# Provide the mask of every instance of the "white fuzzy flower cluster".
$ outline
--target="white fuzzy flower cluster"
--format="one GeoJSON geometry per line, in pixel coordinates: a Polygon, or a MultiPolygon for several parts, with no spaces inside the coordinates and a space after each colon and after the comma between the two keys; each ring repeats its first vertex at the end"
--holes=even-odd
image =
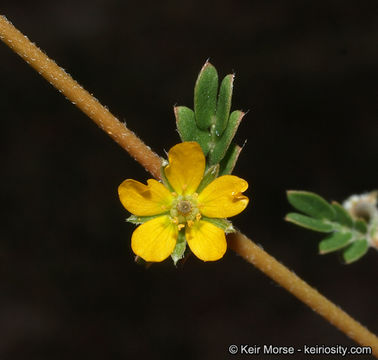
{"type": "Polygon", "coordinates": [[[371,247],[378,249],[378,191],[372,191],[372,192],[359,195],[353,195],[351,196],[343,202],[343,207],[349,212],[352,217],[357,218],[361,218],[366,221],[368,226],[367,239],[371,247]]]}

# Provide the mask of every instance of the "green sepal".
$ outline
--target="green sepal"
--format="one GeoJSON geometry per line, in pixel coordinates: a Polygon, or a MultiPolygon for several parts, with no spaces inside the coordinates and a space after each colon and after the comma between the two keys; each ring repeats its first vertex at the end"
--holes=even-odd
{"type": "Polygon", "coordinates": [[[346,263],[349,264],[361,258],[367,252],[369,247],[367,241],[364,237],[363,239],[359,239],[355,241],[343,251],[343,258],[346,263]]]}
{"type": "Polygon", "coordinates": [[[215,116],[216,106],[216,102],[218,87],[218,75],[216,70],[214,66],[207,61],[202,68],[200,72],[195,85],[194,94],[194,108],[195,116],[197,124],[200,129],[205,130],[209,128],[213,121],[213,117],[215,116]]]}
{"type": "Polygon", "coordinates": [[[200,219],[209,222],[221,229],[226,233],[226,234],[235,232],[236,231],[233,226],[231,222],[225,219],[217,218],[209,218],[204,216],[200,219]]]}
{"type": "Polygon", "coordinates": [[[334,208],[324,199],[318,195],[314,193],[305,191],[287,191],[287,197],[290,204],[295,208],[308,215],[317,219],[324,219],[333,220],[336,214],[334,208]]]}
{"type": "Polygon", "coordinates": [[[176,245],[171,255],[171,257],[174,263],[174,265],[176,265],[178,261],[182,259],[184,256],[184,255],[186,248],[186,244],[185,229],[181,229],[183,230],[179,231],[177,240],[176,245]]]}
{"type": "Polygon", "coordinates": [[[334,229],[332,225],[328,223],[325,223],[323,220],[311,218],[311,217],[297,213],[290,213],[286,215],[285,220],[289,222],[291,222],[299,226],[316,231],[321,232],[326,232],[324,233],[332,232],[334,229]]]}
{"type": "Polygon", "coordinates": [[[195,141],[199,143],[205,156],[208,154],[211,137],[210,133],[206,130],[202,130],[198,128],[195,119],[194,111],[187,107],[183,106],[174,107],[174,112],[176,119],[176,123],[179,134],[183,142],[188,141],[195,141]]]}
{"type": "Polygon", "coordinates": [[[220,137],[225,129],[226,129],[230,113],[231,105],[232,93],[233,87],[234,75],[230,74],[225,77],[222,81],[220,87],[216,111],[216,115],[215,130],[216,136],[220,137]]]}
{"type": "Polygon", "coordinates": [[[217,164],[210,167],[206,170],[204,175],[196,191],[198,194],[209,184],[218,177],[219,169],[219,164],[217,164]]]}
{"type": "Polygon", "coordinates": [[[326,238],[319,243],[319,252],[320,254],[324,254],[338,250],[348,245],[353,236],[352,232],[340,233],[342,232],[334,232],[326,238]]]}
{"type": "Polygon", "coordinates": [[[367,224],[364,219],[359,218],[357,219],[355,219],[354,224],[355,229],[361,233],[364,234],[366,234],[368,230],[367,224]]]}
{"type": "Polygon", "coordinates": [[[166,176],[165,171],[165,166],[162,166],[161,169],[160,173],[161,177],[161,180],[164,186],[168,188],[171,192],[174,192],[174,190],[170,183],[169,182],[166,176]]]}
{"type": "Polygon", "coordinates": [[[158,214],[160,215],[148,216],[139,216],[131,215],[128,219],[127,217],[126,221],[137,225],[142,224],[148,221],[156,218],[165,214],[158,214]]]}
{"type": "Polygon", "coordinates": [[[220,164],[219,172],[219,176],[230,174],[231,174],[235,166],[240,153],[242,149],[243,148],[235,144],[231,144],[224,157],[221,161],[220,164]]]}
{"type": "Polygon", "coordinates": [[[210,151],[209,156],[209,164],[211,165],[219,163],[224,157],[233,138],[242,119],[245,114],[241,111],[237,110],[231,113],[229,119],[228,124],[222,135],[216,142],[214,148],[210,151]]]}
{"type": "Polygon", "coordinates": [[[143,266],[145,266],[147,268],[150,263],[147,262],[142,258],[140,256],[136,255],[134,260],[136,264],[143,266]]]}
{"type": "Polygon", "coordinates": [[[353,220],[352,218],[346,209],[341,205],[335,201],[333,201],[332,204],[332,206],[335,211],[336,217],[335,216],[335,221],[342,225],[343,225],[349,228],[353,228],[353,220]]]}

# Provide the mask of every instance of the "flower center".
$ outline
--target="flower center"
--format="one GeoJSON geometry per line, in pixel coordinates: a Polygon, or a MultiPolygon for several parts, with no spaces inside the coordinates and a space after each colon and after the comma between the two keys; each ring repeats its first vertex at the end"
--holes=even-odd
{"type": "Polygon", "coordinates": [[[172,205],[170,212],[171,217],[173,222],[178,225],[179,230],[185,227],[186,225],[190,227],[194,221],[198,221],[201,217],[198,207],[197,203],[197,199],[198,195],[195,193],[191,195],[178,195],[180,196],[175,195],[176,198],[172,205]]]}
{"type": "Polygon", "coordinates": [[[189,214],[190,213],[192,209],[192,205],[190,201],[184,200],[177,203],[176,208],[180,214],[185,216],[189,214]]]}

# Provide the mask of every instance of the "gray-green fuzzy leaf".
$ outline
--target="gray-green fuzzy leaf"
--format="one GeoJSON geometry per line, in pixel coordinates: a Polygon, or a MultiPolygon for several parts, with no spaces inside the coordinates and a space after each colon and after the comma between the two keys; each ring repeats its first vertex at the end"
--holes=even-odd
{"type": "Polygon", "coordinates": [[[346,263],[349,264],[359,259],[364,255],[365,255],[369,248],[368,243],[366,239],[360,239],[355,241],[343,251],[343,258],[346,263]]]}
{"type": "Polygon", "coordinates": [[[216,142],[214,148],[210,151],[209,156],[209,164],[215,164],[220,162],[224,157],[233,138],[242,119],[245,114],[241,111],[236,110],[231,113],[229,119],[228,124],[221,137],[216,142]]]}
{"type": "Polygon", "coordinates": [[[335,232],[323,240],[319,243],[319,252],[320,254],[324,254],[338,250],[348,245],[353,236],[354,235],[350,232],[343,233],[339,232],[335,232]]]}
{"type": "Polygon", "coordinates": [[[205,173],[202,180],[198,187],[196,191],[197,193],[201,193],[201,191],[217,177],[219,172],[219,163],[208,168],[205,173]]]}
{"type": "Polygon", "coordinates": [[[172,192],[174,191],[173,187],[172,187],[167,178],[165,174],[164,166],[162,166],[161,169],[160,173],[161,177],[161,180],[164,186],[165,186],[172,192]]]}
{"type": "Polygon", "coordinates": [[[216,111],[216,115],[215,130],[216,136],[220,137],[225,129],[226,129],[230,113],[233,87],[234,75],[229,74],[225,77],[221,83],[219,93],[216,111]]]}
{"type": "Polygon", "coordinates": [[[297,213],[290,213],[286,215],[285,220],[291,222],[295,224],[303,227],[309,229],[320,232],[331,232],[334,230],[332,225],[324,222],[323,220],[311,218],[311,217],[297,213]]]}
{"type": "Polygon", "coordinates": [[[366,234],[368,229],[367,227],[367,223],[362,219],[356,219],[354,222],[354,226],[356,230],[364,234],[366,234]]]}
{"type": "Polygon", "coordinates": [[[225,219],[215,218],[202,217],[202,220],[209,222],[216,226],[220,228],[226,233],[230,233],[235,232],[235,230],[231,222],[225,219]]]}
{"type": "Polygon", "coordinates": [[[314,193],[305,191],[288,191],[287,194],[288,200],[291,205],[298,210],[302,211],[304,213],[317,219],[326,219],[333,220],[335,217],[335,211],[331,205],[324,199],[318,195],[314,193]]]}
{"type": "Polygon", "coordinates": [[[174,107],[174,111],[176,119],[177,128],[180,135],[182,141],[195,141],[199,143],[206,157],[209,151],[209,146],[211,138],[209,131],[199,129],[196,124],[194,112],[190,108],[183,106],[177,106],[179,107],[174,107]]]}
{"type": "Polygon", "coordinates": [[[353,219],[344,207],[338,203],[334,201],[332,202],[332,206],[335,211],[336,217],[335,216],[335,221],[336,221],[342,225],[352,228],[353,226],[353,219]]]}
{"type": "Polygon", "coordinates": [[[177,264],[177,262],[183,258],[186,248],[186,244],[185,231],[183,230],[181,230],[178,235],[178,236],[175,248],[171,255],[171,257],[175,265],[177,264]]]}
{"type": "Polygon", "coordinates": [[[216,70],[214,66],[207,61],[201,70],[196,82],[194,92],[194,108],[195,116],[197,124],[200,129],[205,130],[209,128],[213,121],[213,117],[215,116],[216,106],[216,102],[218,87],[218,75],[216,70]]]}
{"type": "Polygon", "coordinates": [[[131,215],[128,219],[127,217],[126,221],[137,225],[142,224],[148,221],[156,218],[157,217],[161,216],[163,214],[158,214],[160,215],[148,216],[139,216],[131,215]]]}
{"type": "Polygon", "coordinates": [[[241,147],[235,144],[231,144],[226,153],[224,157],[221,161],[220,163],[219,176],[225,175],[227,174],[231,174],[235,166],[240,153],[242,149],[241,147]]]}

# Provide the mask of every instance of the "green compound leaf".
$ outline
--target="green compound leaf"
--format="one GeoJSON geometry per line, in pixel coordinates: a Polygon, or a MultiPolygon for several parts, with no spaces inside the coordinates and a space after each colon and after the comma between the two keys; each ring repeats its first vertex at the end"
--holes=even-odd
{"type": "Polygon", "coordinates": [[[195,116],[197,124],[200,129],[205,130],[209,128],[213,121],[213,117],[215,116],[216,106],[216,102],[218,86],[218,75],[216,70],[214,66],[207,61],[201,70],[196,82],[194,92],[194,108],[195,116]]]}
{"type": "Polygon", "coordinates": [[[366,234],[368,230],[367,223],[366,224],[365,220],[359,218],[354,221],[354,225],[355,229],[363,234],[366,234]]]}
{"type": "Polygon", "coordinates": [[[202,220],[209,222],[222,229],[226,234],[235,232],[235,230],[231,222],[225,219],[216,218],[212,218],[204,217],[203,215],[202,220]]]}
{"type": "Polygon", "coordinates": [[[335,216],[335,221],[341,224],[350,228],[353,228],[353,220],[352,218],[345,208],[335,201],[333,201],[332,204],[332,206],[335,211],[336,217],[335,216]]]}
{"type": "Polygon", "coordinates": [[[318,195],[314,193],[305,191],[288,191],[287,194],[288,200],[291,205],[298,210],[299,210],[308,215],[317,219],[324,219],[333,220],[336,214],[334,208],[324,199],[318,195]]]}
{"type": "Polygon", "coordinates": [[[219,171],[219,163],[208,168],[205,173],[202,180],[198,187],[196,191],[198,194],[201,193],[204,188],[214,180],[218,177],[219,171]]]}
{"type": "Polygon", "coordinates": [[[354,235],[350,232],[343,233],[339,232],[334,232],[334,233],[327,237],[326,239],[322,240],[319,244],[319,252],[320,254],[324,254],[338,250],[348,245],[353,236],[354,235]]]}
{"type": "Polygon", "coordinates": [[[217,105],[216,111],[216,115],[215,130],[216,136],[221,136],[224,130],[226,129],[230,113],[231,105],[232,93],[233,87],[234,75],[227,75],[223,80],[220,87],[217,105]]]}
{"type": "Polygon", "coordinates": [[[328,223],[325,223],[323,220],[311,218],[311,217],[297,213],[290,213],[286,215],[285,220],[293,223],[299,226],[315,231],[329,233],[327,232],[332,232],[334,229],[332,225],[328,223]]]}
{"type": "Polygon", "coordinates": [[[186,248],[186,244],[185,231],[183,228],[178,234],[178,236],[175,248],[171,255],[171,257],[175,265],[177,264],[177,262],[183,258],[186,248]]]}
{"type": "Polygon", "coordinates": [[[343,258],[346,263],[349,264],[361,258],[368,250],[369,246],[367,241],[364,237],[364,239],[359,239],[355,241],[343,251],[343,258]]]}
{"type": "Polygon", "coordinates": [[[177,106],[179,107],[174,107],[174,111],[176,119],[177,128],[181,138],[183,142],[186,141],[195,141],[199,143],[203,151],[205,156],[208,154],[211,137],[210,133],[208,131],[199,129],[196,124],[194,112],[190,108],[183,106],[177,106]]]}
{"type": "Polygon", "coordinates": [[[231,174],[235,166],[240,153],[242,149],[241,147],[235,144],[231,144],[224,157],[221,161],[220,163],[219,176],[230,174],[231,174]]]}
{"type": "Polygon", "coordinates": [[[213,165],[219,163],[223,159],[230,144],[244,115],[246,114],[241,111],[237,110],[231,113],[229,119],[227,127],[220,138],[216,141],[214,148],[210,151],[209,156],[209,164],[213,165]]]}

